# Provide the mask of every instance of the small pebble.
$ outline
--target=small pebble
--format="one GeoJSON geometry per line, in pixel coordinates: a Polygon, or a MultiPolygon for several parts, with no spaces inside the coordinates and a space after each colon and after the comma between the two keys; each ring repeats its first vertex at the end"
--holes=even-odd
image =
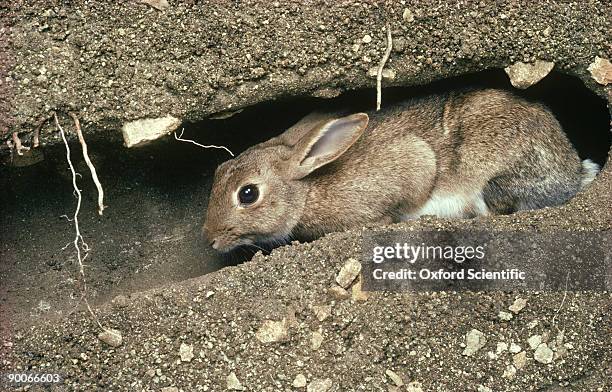
{"type": "Polygon", "coordinates": [[[107,329],[99,334],[98,337],[100,340],[113,347],[117,347],[121,346],[122,342],[122,337],[121,332],[115,329],[107,329]]]}
{"type": "Polygon", "coordinates": [[[244,387],[241,383],[234,372],[231,372],[227,377],[226,382],[227,380],[227,389],[232,390],[237,390],[241,391],[246,389],[244,387]]]}
{"type": "Polygon", "coordinates": [[[303,388],[307,385],[307,381],[305,376],[302,374],[298,374],[295,378],[292,384],[293,387],[296,388],[303,388]]]}
{"type": "Polygon", "coordinates": [[[385,373],[393,382],[396,386],[400,387],[404,385],[404,383],[401,377],[391,369],[387,369],[385,373]]]}

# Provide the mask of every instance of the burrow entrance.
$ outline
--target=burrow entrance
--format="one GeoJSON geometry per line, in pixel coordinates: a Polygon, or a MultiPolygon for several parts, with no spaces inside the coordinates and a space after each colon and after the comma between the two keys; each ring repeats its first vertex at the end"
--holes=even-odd
{"type": "MultiPolygon", "coordinates": [[[[80,221],[85,239],[92,249],[86,261],[90,294],[93,303],[101,303],[119,294],[126,294],[201,275],[248,259],[252,252],[237,253],[227,258],[218,257],[201,239],[200,230],[215,167],[230,156],[222,150],[206,150],[168,138],[138,149],[128,150],[116,142],[89,140],[89,147],[106,193],[108,208],[101,218],[96,213],[94,189],[81,156],[76,152],[77,170],[84,176],[80,183],[84,196],[80,221]]],[[[62,215],[72,215],[75,203],[63,145],[41,147],[45,158],[35,165],[24,167],[0,166],[0,227],[0,277],[3,292],[2,317],[31,323],[52,316],[60,316],[77,304],[81,294],[75,284],[74,252],[72,247],[65,247],[73,238],[73,227],[62,215]]],[[[306,114],[318,108],[349,107],[356,111],[372,109],[375,101],[375,90],[363,90],[346,93],[334,99],[288,98],[249,107],[227,119],[185,124],[184,137],[206,144],[224,144],[236,153],[282,132],[306,114]]],[[[588,157],[603,166],[610,150],[609,114],[606,103],[584,87],[578,79],[554,72],[538,84],[520,94],[547,104],[557,116],[583,159],[588,157]]],[[[499,69],[434,83],[425,87],[383,89],[383,106],[405,98],[438,90],[470,86],[511,88],[506,75],[499,69]]],[[[77,144],[72,151],[79,152],[77,144]]]]}

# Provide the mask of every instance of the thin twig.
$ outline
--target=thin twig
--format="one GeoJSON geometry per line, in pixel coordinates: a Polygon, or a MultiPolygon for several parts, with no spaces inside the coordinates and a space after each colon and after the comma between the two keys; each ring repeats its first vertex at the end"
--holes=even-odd
{"type": "Polygon", "coordinates": [[[382,93],[382,83],[383,73],[384,67],[390,56],[392,49],[392,38],[390,25],[387,23],[386,27],[387,33],[387,47],[383,57],[379,65],[377,75],[377,102],[376,111],[379,111],[381,107],[382,93]]]}
{"type": "Polygon", "coordinates": [[[56,125],[59,130],[66,149],[66,158],[72,174],[72,182],[74,190],[77,195],[77,205],[74,214],[73,219],[75,230],[75,238],[73,242],[74,247],[77,253],[77,258],[79,266],[79,271],[83,284],[82,294],[87,308],[97,324],[101,329],[105,329],[102,325],[93,311],[86,297],[87,289],[83,260],[87,257],[87,253],[90,249],[89,247],[82,237],[79,226],[78,217],[80,210],[82,199],[81,192],[76,183],[77,174],[72,163],[71,158],[70,148],[66,138],[65,133],[59,122],[57,115],[53,114],[56,125]],[[85,254],[83,257],[81,253],[81,246],[85,254]]]}
{"type": "Polygon", "coordinates": [[[84,159],[91,173],[92,179],[96,186],[98,193],[98,211],[99,215],[103,215],[103,210],[106,208],[103,203],[104,193],[103,188],[100,182],[95,168],[89,157],[88,152],[88,148],[81,130],[80,123],[78,117],[73,113],[69,113],[70,117],[74,120],[77,135],[82,148],[84,159]]]}
{"type": "Polygon", "coordinates": [[[184,131],[184,127],[181,131],[180,135],[177,136],[176,131],[174,134],[175,140],[191,143],[203,148],[212,148],[223,149],[226,151],[233,157],[235,156],[234,153],[224,146],[212,145],[203,145],[192,140],[182,138],[184,131]]]}

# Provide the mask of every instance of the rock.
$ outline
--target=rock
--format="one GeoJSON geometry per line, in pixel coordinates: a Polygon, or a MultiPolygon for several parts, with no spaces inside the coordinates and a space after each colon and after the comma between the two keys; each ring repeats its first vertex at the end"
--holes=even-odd
{"type": "Polygon", "coordinates": [[[528,339],[528,343],[531,349],[535,350],[542,342],[542,337],[539,335],[533,335],[528,339]]]}
{"type": "Polygon", "coordinates": [[[525,365],[527,361],[526,352],[522,351],[513,356],[513,362],[516,369],[522,369],[525,365]]]}
{"type": "Polygon", "coordinates": [[[480,392],[492,392],[492,389],[483,385],[479,385],[477,391],[480,392]]]}
{"type": "Polygon", "coordinates": [[[543,343],[539,345],[535,351],[534,355],[534,359],[539,362],[543,364],[547,364],[552,363],[554,354],[552,350],[550,349],[546,343],[543,343]]]}
{"type": "Polygon", "coordinates": [[[515,314],[517,314],[523,309],[524,309],[527,303],[527,300],[522,298],[516,298],[512,305],[507,308],[515,314]]]}
{"type": "Polygon", "coordinates": [[[370,294],[366,292],[361,289],[362,285],[361,283],[361,279],[357,279],[355,283],[351,288],[351,294],[352,300],[359,302],[365,302],[369,298],[370,294]]]}
{"type": "Polygon", "coordinates": [[[288,339],[288,331],[286,319],[284,319],[281,321],[265,320],[261,326],[258,330],[255,335],[258,340],[262,343],[272,343],[277,342],[284,341],[288,339]]]}
{"type": "Polygon", "coordinates": [[[500,311],[498,314],[498,318],[503,321],[510,321],[513,317],[514,316],[510,313],[504,311],[500,311]]]}
{"type": "Polygon", "coordinates": [[[484,334],[476,329],[472,329],[471,331],[466,334],[466,346],[462,354],[466,356],[471,356],[475,353],[481,348],[485,346],[486,342],[486,338],[484,334]]]}
{"type": "Polygon", "coordinates": [[[124,124],[122,130],[125,144],[128,148],[137,146],[141,146],[151,141],[167,135],[176,130],[181,125],[181,120],[170,115],[165,116],[167,117],[148,119],[142,119],[130,122],[124,124]]]}
{"type": "Polygon", "coordinates": [[[350,293],[346,290],[343,287],[334,285],[328,289],[328,294],[331,299],[338,300],[344,300],[350,298],[350,293]]]}
{"type": "Polygon", "coordinates": [[[401,377],[396,373],[390,369],[387,369],[385,373],[391,380],[396,386],[400,387],[404,385],[404,383],[401,377]]]}
{"type": "Polygon", "coordinates": [[[162,389],[161,387],[161,392],[179,392],[179,389],[176,387],[163,387],[162,389]]]}
{"type": "Polygon", "coordinates": [[[312,333],[311,342],[311,346],[313,350],[318,350],[320,347],[322,343],[324,338],[322,334],[320,332],[316,331],[312,333]]]}
{"type": "MultiPolygon", "coordinates": [[[[384,70],[383,68],[382,75],[383,79],[385,79],[394,80],[396,76],[396,72],[394,70],[385,68],[384,70]]],[[[376,78],[378,74],[378,66],[374,67],[371,67],[368,72],[369,77],[374,78],[376,78]]]]}
{"type": "Polygon", "coordinates": [[[192,345],[188,345],[184,343],[181,343],[179,350],[179,352],[180,358],[182,362],[190,362],[194,357],[193,351],[193,347],[192,345]]]}
{"type": "Polygon", "coordinates": [[[525,89],[535,84],[544,78],[553,68],[555,63],[538,60],[533,64],[518,62],[504,69],[508,75],[513,86],[520,89],[525,89]]]}
{"type": "Polygon", "coordinates": [[[520,346],[514,343],[511,343],[509,350],[512,353],[518,353],[523,349],[520,346]]]}
{"type": "Polygon", "coordinates": [[[167,0],[140,0],[144,3],[158,10],[163,11],[169,8],[171,6],[170,5],[167,0]]]}
{"type": "Polygon", "coordinates": [[[240,391],[245,390],[244,386],[241,383],[234,372],[231,372],[227,377],[226,382],[227,380],[227,389],[232,390],[236,390],[240,391]]]}
{"type": "Polygon", "coordinates": [[[512,365],[508,365],[504,371],[502,377],[509,379],[513,379],[516,374],[516,370],[517,371],[516,367],[512,365]]]}
{"type": "Polygon", "coordinates": [[[407,392],[423,392],[422,386],[420,382],[415,381],[408,383],[406,390],[407,388],[407,392]]]}
{"type": "Polygon", "coordinates": [[[331,309],[332,309],[331,305],[316,305],[318,306],[313,306],[312,309],[315,315],[319,321],[323,321],[331,315],[331,309]]]}
{"type": "Polygon", "coordinates": [[[150,378],[153,378],[156,374],[155,370],[154,369],[151,369],[147,370],[145,374],[150,378]]]}
{"type": "Polygon", "coordinates": [[[122,342],[122,335],[120,331],[115,329],[106,329],[105,331],[101,332],[98,336],[99,339],[105,343],[113,347],[117,347],[121,346],[122,342]]]}
{"type": "Polygon", "coordinates": [[[332,386],[332,380],[328,378],[326,379],[316,379],[309,383],[307,387],[307,392],[325,392],[329,390],[332,386]]]}
{"type": "Polygon", "coordinates": [[[340,270],[336,277],[336,282],[343,288],[347,289],[356,278],[361,271],[362,266],[360,262],[354,258],[350,258],[344,265],[340,270]]]}
{"type": "Polygon", "coordinates": [[[298,374],[295,378],[292,384],[293,387],[296,388],[303,388],[307,385],[307,381],[305,376],[302,374],[298,374]]]}
{"type": "Polygon", "coordinates": [[[591,63],[587,69],[591,74],[592,78],[598,83],[604,85],[608,85],[612,80],[612,63],[608,59],[597,57],[595,57],[595,60],[591,63]]]}
{"type": "Polygon", "coordinates": [[[406,8],[403,12],[402,14],[402,18],[405,22],[410,23],[414,21],[414,15],[410,10],[406,8]]]}
{"type": "Polygon", "coordinates": [[[366,43],[370,43],[372,41],[372,37],[368,34],[367,34],[362,38],[362,42],[368,44],[366,43]]]}
{"type": "Polygon", "coordinates": [[[504,342],[499,342],[498,344],[497,342],[496,352],[497,354],[501,354],[503,352],[508,350],[508,345],[504,342]]]}

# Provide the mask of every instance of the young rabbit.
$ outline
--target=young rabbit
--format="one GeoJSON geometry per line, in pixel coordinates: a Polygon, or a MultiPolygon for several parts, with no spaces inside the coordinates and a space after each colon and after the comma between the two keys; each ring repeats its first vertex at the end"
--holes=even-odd
{"type": "Polygon", "coordinates": [[[377,112],[346,115],[335,113],[315,113],[307,116],[281,135],[250,148],[237,157],[220,165],[216,171],[203,232],[215,250],[226,251],[241,245],[284,242],[291,238],[315,238],[326,233],[363,225],[369,222],[391,223],[426,215],[463,218],[491,214],[502,214],[557,205],[567,201],[594,178],[598,171],[597,165],[588,160],[582,163],[552,113],[542,105],[529,102],[506,91],[487,89],[447,93],[411,100],[377,112]]]}

